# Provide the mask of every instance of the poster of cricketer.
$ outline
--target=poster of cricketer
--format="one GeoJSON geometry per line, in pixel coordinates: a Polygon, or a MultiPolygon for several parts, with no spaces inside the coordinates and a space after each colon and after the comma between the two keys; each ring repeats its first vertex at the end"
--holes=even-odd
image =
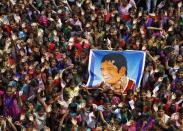
{"type": "Polygon", "coordinates": [[[134,90],[140,86],[140,84],[144,70],[146,53],[142,51],[133,51],[129,50],[125,51],[119,51],[99,50],[91,50],[90,53],[89,64],[88,68],[89,72],[89,78],[86,86],[93,87],[103,82],[108,85],[113,90],[122,93],[126,92],[129,89],[134,89],[134,90]]]}

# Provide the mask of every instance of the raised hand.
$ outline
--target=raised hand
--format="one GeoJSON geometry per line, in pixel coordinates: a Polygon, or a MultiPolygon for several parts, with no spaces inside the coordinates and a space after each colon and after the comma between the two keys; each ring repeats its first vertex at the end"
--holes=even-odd
{"type": "Polygon", "coordinates": [[[12,118],[13,117],[9,116],[7,117],[6,118],[9,123],[12,123],[12,118]]]}

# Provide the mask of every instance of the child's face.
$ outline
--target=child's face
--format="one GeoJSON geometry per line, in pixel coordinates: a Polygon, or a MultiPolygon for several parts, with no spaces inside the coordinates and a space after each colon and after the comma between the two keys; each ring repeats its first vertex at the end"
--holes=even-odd
{"type": "Polygon", "coordinates": [[[158,113],[159,117],[163,117],[164,115],[164,110],[159,110],[158,113]]]}
{"type": "Polygon", "coordinates": [[[110,84],[114,84],[120,80],[121,76],[119,72],[118,73],[118,68],[114,65],[113,64],[111,61],[104,61],[101,65],[101,70],[104,81],[110,84]]]}
{"type": "Polygon", "coordinates": [[[183,78],[183,71],[180,71],[178,74],[180,78],[183,78]]]}

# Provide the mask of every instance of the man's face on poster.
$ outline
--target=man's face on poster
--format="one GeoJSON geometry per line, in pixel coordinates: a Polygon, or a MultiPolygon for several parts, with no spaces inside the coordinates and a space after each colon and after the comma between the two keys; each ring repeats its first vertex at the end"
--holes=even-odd
{"type": "Polygon", "coordinates": [[[121,78],[121,77],[125,75],[126,69],[127,68],[121,67],[121,68],[119,71],[118,69],[114,64],[113,65],[114,61],[105,61],[103,62],[102,62],[101,66],[101,70],[104,81],[109,84],[114,84],[118,82],[121,78]]]}

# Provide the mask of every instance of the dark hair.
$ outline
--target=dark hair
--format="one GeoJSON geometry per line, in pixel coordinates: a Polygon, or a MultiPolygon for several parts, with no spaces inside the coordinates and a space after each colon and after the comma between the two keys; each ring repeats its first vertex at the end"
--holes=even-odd
{"type": "Polygon", "coordinates": [[[183,71],[183,66],[181,66],[178,70],[177,74],[178,73],[179,73],[183,71]]]}
{"type": "Polygon", "coordinates": [[[183,107],[181,107],[179,111],[179,113],[183,113],[183,107]]]}
{"type": "Polygon", "coordinates": [[[158,112],[160,110],[164,110],[164,107],[161,105],[158,106],[158,112]]]}
{"type": "Polygon", "coordinates": [[[163,104],[166,104],[168,100],[166,99],[168,98],[162,97],[161,99],[163,104]]]}
{"type": "Polygon", "coordinates": [[[70,111],[73,112],[77,112],[77,104],[75,103],[70,103],[69,106],[70,111]]]}
{"type": "Polygon", "coordinates": [[[39,83],[37,79],[35,79],[31,80],[32,81],[28,84],[33,87],[34,87],[38,86],[39,83]]]}
{"type": "Polygon", "coordinates": [[[108,54],[103,57],[102,62],[102,64],[105,60],[106,61],[114,60],[114,63],[113,64],[118,68],[118,72],[121,68],[121,67],[125,67],[127,71],[127,61],[125,57],[123,55],[119,54],[111,53],[113,54],[108,54]]]}
{"type": "Polygon", "coordinates": [[[160,89],[165,88],[167,88],[167,85],[163,83],[161,83],[159,87],[160,89]]]}
{"type": "Polygon", "coordinates": [[[171,105],[169,108],[169,112],[172,114],[176,112],[176,106],[175,105],[171,105]]]}
{"type": "Polygon", "coordinates": [[[177,99],[181,98],[182,94],[182,91],[181,90],[177,90],[175,91],[176,99],[177,99]]]}
{"type": "Polygon", "coordinates": [[[127,90],[127,94],[128,96],[132,94],[133,94],[133,90],[132,89],[128,89],[130,90],[127,90]]]}

